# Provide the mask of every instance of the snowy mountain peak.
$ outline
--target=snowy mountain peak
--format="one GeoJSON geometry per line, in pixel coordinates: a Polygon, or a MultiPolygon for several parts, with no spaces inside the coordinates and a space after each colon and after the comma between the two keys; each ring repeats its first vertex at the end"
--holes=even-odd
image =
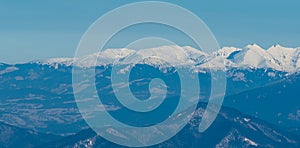
{"type": "Polygon", "coordinates": [[[263,49],[257,44],[249,44],[251,45],[247,45],[246,48],[251,49],[263,49]]]}
{"type": "Polygon", "coordinates": [[[284,69],[293,70],[297,70],[299,68],[300,64],[299,60],[300,49],[298,48],[289,48],[278,45],[276,45],[271,47],[267,50],[274,58],[276,58],[279,62],[280,60],[280,66],[284,69]]]}
{"type": "Polygon", "coordinates": [[[278,44],[276,45],[271,46],[268,50],[267,48],[267,51],[272,52],[288,52],[285,50],[297,50],[297,48],[290,48],[282,46],[278,44]]]}
{"type": "Polygon", "coordinates": [[[283,47],[279,44],[274,45],[272,46],[276,48],[277,47],[278,48],[279,46],[279,48],[283,47]]]}

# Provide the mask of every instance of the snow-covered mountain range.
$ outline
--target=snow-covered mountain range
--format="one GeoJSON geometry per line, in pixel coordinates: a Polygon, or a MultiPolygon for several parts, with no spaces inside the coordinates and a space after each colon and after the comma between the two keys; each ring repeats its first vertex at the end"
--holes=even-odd
{"type": "MultiPolygon", "coordinates": [[[[129,84],[133,94],[143,99],[151,95],[149,79],[153,76],[158,76],[171,87],[178,84],[169,73],[154,70],[150,65],[161,66],[169,66],[166,62],[181,66],[203,70],[198,73],[199,83],[201,87],[199,96],[203,104],[198,107],[199,113],[203,112],[210,94],[211,74],[204,69],[210,67],[223,70],[225,62],[226,68],[226,94],[222,108],[216,120],[206,133],[198,133],[198,126],[202,114],[197,114],[182,131],[173,138],[157,147],[174,147],[178,145],[189,147],[209,146],[216,147],[299,147],[300,115],[299,94],[298,90],[300,86],[299,52],[300,48],[287,48],[277,45],[264,49],[254,44],[243,48],[225,47],[213,53],[205,53],[192,47],[166,46],[135,51],[130,49],[108,49],[101,53],[97,53],[74,59],[79,67],[87,68],[100,65],[96,69],[95,82],[100,94],[106,94],[102,97],[109,99],[108,103],[99,107],[102,111],[106,108],[112,111],[121,111],[123,106],[118,106],[117,102],[112,100],[111,79],[112,64],[115,60],[119,64],[126,64],[115,66],[123,68],[135,62],[141,63],[130,74],[129,84]],[[147,71],[147,75],[141,75],[140,71],[147,71]],[[98,57],[98,64],[93,62],[98,57]]],[[[21,64],[10,64],[0,63],[0,136],[5,137],[0,143],[0,147],[23,147],[29,145],[39,147],[78,147],[82,146],[107,147],[119,147],[102,138],[88,128],[78,109],[74,96],[72,76],[74,62],[73,58],[55,58],[44,61],[38,61],[21,64]],[[28,141],[23,141],[25,136],[28,141]]],[[[74,85],[81,85],[83,90],[89,86],[85,80],[89,79],[90,75],[84,75],[84,70],[80,70],[83,81],[74,85]]],[[[121,82],[115,85],[118,89],[125,86],[121,82]]],[[[124,113],[119,116],[130,119],[128,115],[124,113]]],[[[90,101],[89,97],[83,101],[90,101]]],[[[143,121],[137,118],[138,121],[143,121]]]]}
{"type": "Polygon", "coordinates": [[[179,47],[181,46],[164,46],[138,50],[134,50],[125,48],[119,49],[107,49],[101,52],[74,59],[72,58],[55,58],[41,61],[42,64],[49,64],[54,65],[63,64],[69,66],[73,64],[75,59],[78,67],[91,67],[99,65],[105,65],[114,63],[123,64],[129,64],[140,63],[152,65],[166,65],[168,63],[174,66],[189,66],[198,69],[212,68],[216,69],[235,68],[271,68],[275,70],[287,72],[294,72],[300,70],[300,47],[296,48],[289,48],[278,45],[273,46],[268,49],[264,49],[254,43],[243,48],[229,47],[224,47],[212,53],[206,53],[189,46],[179,47]],[[98,59],[96,63],[94,59],[98,59]]]}

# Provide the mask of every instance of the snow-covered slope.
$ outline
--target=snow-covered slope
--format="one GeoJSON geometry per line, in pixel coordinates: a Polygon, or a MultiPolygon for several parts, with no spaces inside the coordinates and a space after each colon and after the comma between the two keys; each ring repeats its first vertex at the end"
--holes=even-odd
{"type": "Polygon", "coordinates": [[[267,50],[274,58],[275,58],[280,62],[279,65],[284,69],[286,69],[291,70],[296,69],[300,67],[300,61],[298,60],[300,56],[300,48],[289,48],[283,47],[279,45],[275,45],[271,47],[267,50]]]}
{"type": "MultiPolygon", "coordinates": [[[[76,66],[85,67],[91,67],[99,65],[105,65],[114,63],[121,64],[131,64],[140,63],[152,65],[157,63],[162,66],[162,62],[166,62],[166,65],[195,67],[200,68],[212,68],[216,69],[235,68],[270,68],[281,71],[290,72],[294,72],[300,69],[300,60],[298,60],[300,56],[300,48],[287,48],[279,45],[275,45],[266,50],[256,44],[252,44],[243,48],[229,47],[224,47],[219,50],[209,54],[188,46],[181,47],[177,46],[166,46],[137,50],[128,49],[124,48],[120,49],[108,49],[102,52],[89,55],[74,59],[78,65],[76,66]],[[93,60],[97,58],[97,63],[93,60]]],[[[73,58],[55,58],[41,62],[44,64],[64,64],[68,66],[73,64],[73,58]]]]}

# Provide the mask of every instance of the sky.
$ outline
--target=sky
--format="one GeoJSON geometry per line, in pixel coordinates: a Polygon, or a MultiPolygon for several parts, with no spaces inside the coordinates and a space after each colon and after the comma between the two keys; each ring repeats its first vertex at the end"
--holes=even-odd
{"type": "MultiPolygon", "coordinates": [[[[107,12],[125,4],[133,3],[138,1],[130,1],[92,0],[88,1],[78,0],[60,0],[42,1],[34,0],[20,1],[12,0],[8,1],[0,0],[0,62],[9,63],[19,63],[56,57],[73,57],[77,46],[82,36],[93,22],[107,12]]],[[[253,0],[249,1],[235,0],[200,0],[194,1],[170,0],[165,2],[176,4],[189,10],[195,14],[203,20],[214,34],[221,47],[228,46],[243,47],[249,44],[255,43],[265,48],[278,44],[289,47],[300,47],[300,0],[253,0]]],[[[121,36],[108,46],[108,48],[117,48],[125,46],[120,37],[133,38],[137,36],[136,30],[140,33],[150,34],[151,32],[144,29],[130,29],[124,31],[121,36]]],[[[187,42],[180,41],[180,37],[176,35],[179,45],[183,45],[187,42]]],[[[168,31],[161,29],[162,34],[168,35],[168,31]]]]}

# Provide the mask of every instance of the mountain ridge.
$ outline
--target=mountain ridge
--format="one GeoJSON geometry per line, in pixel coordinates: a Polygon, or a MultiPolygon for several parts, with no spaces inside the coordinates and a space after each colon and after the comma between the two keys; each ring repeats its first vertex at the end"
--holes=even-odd
{"type": "MultiPolygon", "coordinates": [[[[239,68],[271,68],[275,70],[294,73],[300,69],[300,47],[294,48],[290,48],[279,45],[274,45],[267,49],[264,49],[255,43],[242,48],[232,47],[224,47],[212,53],[206,53],[190,46],[163,46],[138,50],[137,51],[125,48],[115,49],[107,49],[102,52],[92,54],[77,58],[54,58],[46,60],[37,61],[38,63],[56,66],[59,64],[70,66],[75,65],[79,67],[86,68],[102,65],[115,64],[134,64],[138,63],[147,57],[150,65],[154,63],[162,63],[157,59],[160,59],[174,66],[189,67],[196,69],[205,69],[209,68],[214,69],[239,68]],[[153,58],[151,62],[149,59],[153,58]]],[[[143,64],[147,64],[144,61],[143,64]]]]}

